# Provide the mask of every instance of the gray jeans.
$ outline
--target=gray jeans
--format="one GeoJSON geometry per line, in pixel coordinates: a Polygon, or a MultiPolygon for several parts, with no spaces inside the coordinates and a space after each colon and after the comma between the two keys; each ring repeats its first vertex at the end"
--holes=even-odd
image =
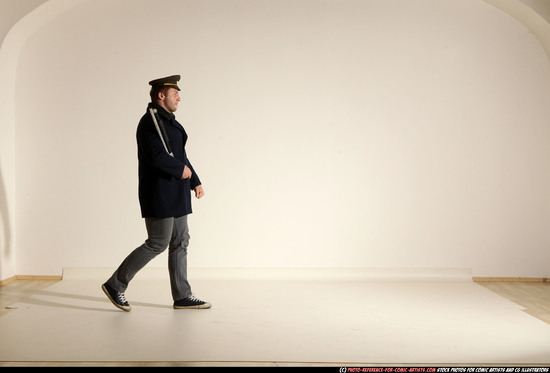
{"type": "Polygon", "coordinates": [[[148,263],[168,247],[169,251],[168,256],[168,266],[172,295],[174,301],[187,297],[191,295],[191,288],[187,279],[187,249],[190,237],[187,221],[187,215],[176,218],[172,217],[166,218],[145,218],[145,221],[148,237],[144,244],[132,251],[125,259],[107,282],[113,288],[119,292],[124,293],[133,277],[148,263]]]}

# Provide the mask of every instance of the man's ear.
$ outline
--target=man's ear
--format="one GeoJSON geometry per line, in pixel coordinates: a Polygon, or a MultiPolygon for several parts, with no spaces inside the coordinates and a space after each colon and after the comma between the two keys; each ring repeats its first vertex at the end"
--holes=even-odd
{"type": "Polygon", "coordinates": [[[163,100],[165,97],[165,95],[163,91],[159,91],[161,92],[158,92],[157,97],[158,100],[163,100]]]}

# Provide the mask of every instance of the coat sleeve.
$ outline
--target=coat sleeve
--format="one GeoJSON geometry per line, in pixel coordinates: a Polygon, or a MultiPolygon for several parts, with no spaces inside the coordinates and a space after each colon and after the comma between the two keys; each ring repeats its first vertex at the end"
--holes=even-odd
{"type": "Polygon", "coordinates": [[[184,168],[184,163],[176,158],[167,153],[151,119],[148,120],[147,116],[144,116],[140,122],[136,134],[139,154],[140,153],[145,161],[154,168],[177,179],[181,178],[184,168]]]}
{"type": "Polygon", "coordinates": [[[190,182],[190,186],[191,190],[194,190],[196,186],[202,185],[202,184],[199,177],[195,171],[189,160],[186,158],[187,165],[191,170],[192,174],[190,182]]]}

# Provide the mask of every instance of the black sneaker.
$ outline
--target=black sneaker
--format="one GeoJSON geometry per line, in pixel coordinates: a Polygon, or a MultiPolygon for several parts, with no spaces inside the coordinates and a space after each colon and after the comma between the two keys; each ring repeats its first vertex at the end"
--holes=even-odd
{"type": "Polygon", "coordinates": [[[178,300],[174,302],[174,309],[205,309],[210,308],[213,306],[209,303],[201,300],[196,297],[192,294],[191,296],[178,300]]]}
{"type": "Polygon", "coordinates": [[[118,292],[106,283],[102,284],[102,288],[105,293],[111,302],[118,308],[127,312],[131,311],[131,307],[127,301],[125,297],[124,293],[120,293],[118,292]]]}

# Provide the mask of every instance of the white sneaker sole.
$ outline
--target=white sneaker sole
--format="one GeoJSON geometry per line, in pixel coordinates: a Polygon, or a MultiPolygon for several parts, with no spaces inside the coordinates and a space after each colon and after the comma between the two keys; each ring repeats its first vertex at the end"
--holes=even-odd
{"type": "Polygon", "coordinates": [[[178,306],[174,305],[173,308],[176,309],[208,309],[212,307],[212,305],[208,302],[201,305],[189,306],[178,306]]]}
{"type": "Polygon", "coordinates": [[[102,285],[102,289],[114,306],[126,312],[130,312],[132,308],[131,306],[122,306],[116,303],[111,297],[108,291],[105,287],[105,285],[102,285]]]}

